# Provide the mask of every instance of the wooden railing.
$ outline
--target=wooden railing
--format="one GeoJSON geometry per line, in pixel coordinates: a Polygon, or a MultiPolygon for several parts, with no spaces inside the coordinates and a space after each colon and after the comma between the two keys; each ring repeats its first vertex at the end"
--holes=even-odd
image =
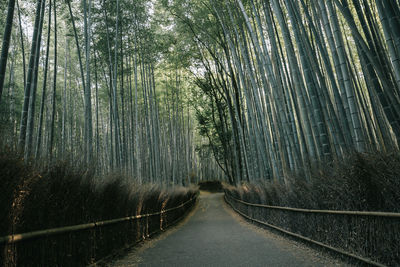
{"type": "Polygon", "coordinates": [[[251,203],[238,199],[226,192],[225,200],[235,211],[247,219],[285,234],[351,258],[368,265],[379,266],[398,266],[400,262],[400,213],[359,211],[318,210],[294,208],[251,203]]]}
{"type": "Polygon", "coordinates": [[[95,262],[114,250],[119,247],[124,247],[130,244],[139,242],[153,234],[162,230],[182,217],[185,212],[193,206],[197,198],[197,194],[186,201],[179,205],[168,209],[163,209],[158,212],[137,215],[83,224],[61,227],[16,234],[0,237],[0,265],[7,263],[8,266],[18,265],[17,266],[28,264],[32,259],[32,264],[40,266],[51,266],[55,264],[62,266],[83,266],[95,262]],[[52,253],[60,254],[49,262],[46,260],[49,256],[53,257],[52,253]],[[111,242],[117,242],[121,244],[110,246],[111,242]]]}
{"type": "Polygon", "coordinates": [[[194,200],[196,198],[192,198],[178,206],[168,209],[162,210],[159,212],[154,213],[131,216],[114,219],[84,224],[62,227],[36,231],[26,233],[16,234],[0,237],[0,244],[9,244],[23,241],[31,239],[38,238],[48,237],[52,235],[64,234],[78,231],[92,229],[97,227],[101,227],[113,224],[130,221],[153,216],[162,215],[171,211],[181,208],[194,200]]]}

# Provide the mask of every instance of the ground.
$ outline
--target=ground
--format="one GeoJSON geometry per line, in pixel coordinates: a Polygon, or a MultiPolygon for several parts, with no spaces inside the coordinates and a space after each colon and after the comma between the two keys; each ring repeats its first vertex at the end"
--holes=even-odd
{"type": "Polygon", "coordinates": [[[134,248],[123,257],[113,261],[107,266],[241,266],[343,266],[347,264],[305,246],[299,243],[280,236],[262,228],[252,225],[231,210],[223,200],[223,193],[213,194],[202,192],[199,198],[199,202],[187,218],[176,226],[157,237],[134,248]]]}

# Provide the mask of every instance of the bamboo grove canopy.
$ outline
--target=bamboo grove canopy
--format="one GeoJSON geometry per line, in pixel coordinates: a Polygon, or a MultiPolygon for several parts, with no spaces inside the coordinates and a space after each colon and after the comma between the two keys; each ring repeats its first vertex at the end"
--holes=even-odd
{"type": "Polygon", "coordinates": [[[221,0],[106,1],[102,0],[62,1],[51,0],[21,1],[10,0],[2,4],[1,27],[4,31],[0,64],[0,97],[2,142],[24,151],[24,157],[66,158],[68,154],[97,165],[101,171],[123,170],[139,180],[181,183],[197,176],[226,177],[230,183],[268,179],[284,180],[291,172],[302,172],[306,178],[308,169],[325,161],[341,160],[354,151],[362,153],[398,149],[400,134],[400,60],[400,4],[398,0],[221,0]]]}

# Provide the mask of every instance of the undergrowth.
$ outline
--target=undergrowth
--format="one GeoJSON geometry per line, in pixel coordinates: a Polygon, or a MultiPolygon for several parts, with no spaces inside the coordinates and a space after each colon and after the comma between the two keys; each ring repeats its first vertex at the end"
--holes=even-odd
{"type": "MultiPolygon", "coordinates": [[[[311,171],[310,179],[306,179],[300,174],[290,176],[285,182],[271,181],[250,184],[246,183],[237,187],[225,186],[225,193],[239,199],[252,203],[307,209],[395,212],[400,212],[400,156],[399,152],[387,153],[363,154],[358,153],[350,155],[342,161],[325,164],[311,171]]],[[[386,216],[367,216],[344,214],[330,214],[318,212],[311,213],[289,211],[284,209],[273,209],[246,205],[240,202],[231,201],[232,205],[241,212],[253,218],[322,243],[383,264],[389,266],[398,266],[400,262],[400,253],[398,247],[400,236],[400,227],[399,218],[386,216]]]]}
{"type": "Polygon", "coordinates": [[[324,164],[311,170],[311,174],[309,180],[300,174],[294,174],[286,178],[285,182],[277,181],[262,181],[255,183],[245,183],[237,187],[226,187],[227,191],[235,196],[253,203],[260,203],[269,205],[316,209],[375,211],[400,212],[400,152],[394,152],[390,153],[383,153],[367,154],[356,153],[352,154],[340,161],[336,161],[324,164]]]}
{"type": "MultiPolygon", "coordinates": [[[[127,178],[120,174],[112,174],[101,177],[96,176],[90,168],[78,167],[69,162],[59,161],[49,166],[35,167],[33,162],[25,162],[16,154],[9,151],[0,151],[0,236],[66,226],[81,224],[155,212],[177,206],[193,197],[198,189],[181,187],[167,188],[152,184],[144,185],[127,182],[127,178]]],[[[140,220],[123,225],[107,226],[102,229],[85,233],[76,233],[58,237],[54,239],[48,238],[44,241],[37,240],[26,242],[22,245],[10,246],[0,250],[0,264],[11,266],[15,265],[22,266],[26,265],[35,266],[51,265],[74,266],[84,265],[102,258],[114,250],[133,243],[148,236],[152,232],[164,227],[181,216],[191,206],[190,205],[164,216],[156,216],[147,220],[140,220]],[[43,255],[38,255],[44,251],[48,251],[43,255]],[[53,259],[44,259],[44,257],[53,257],[53,259]],[[36,249],[39,245],[42,249],[36,249]],[[68,254],[64,258],[63,253],[68,254]]]]}

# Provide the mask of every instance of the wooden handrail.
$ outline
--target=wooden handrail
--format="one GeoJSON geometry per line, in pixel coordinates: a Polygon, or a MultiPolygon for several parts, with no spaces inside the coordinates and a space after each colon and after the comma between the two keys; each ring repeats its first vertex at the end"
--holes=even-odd
{"type": "Polygon", "coordinates": [[[295,208],[279,206],[275,206],[260,204],[251,203],[241,200],[237,199],[233,197],[228,194],[224,194],[226,195],[230,198],[235,201],[246,205],[249,206],[265,208],[281,210],[297,212],[310,213],[319,213],[328,214],[347,215],[366,216],[385,217],[396,218],[400,218],[400,213],[386,212],[382,212],[360,211],[354,211],[332,210],[327,210],[309,209],[295,208]]]}
{"type": "Polygon", "coordinates": [[[197,199],[197,195],[196,195],[185,202],[175,207],[163,210],[159,212],[138,215],[125,217],[114,219],[95,222],[89,223],[70,226],[61,227],[48,229],[29,232],[18,234],[8,235],[0,238],[0,244],[10,244],[31,239],[67,233],[85,230],[105,226],[122,222],[127,221],[131,221],[137,219],[159,215],[178,209],[184,206],[193,200],[197,199]]]}
{"type": "MultiPolygon", "coordinates": [[[[232,208],[232,209],[245,218],[249,220],[268,227],[272,229],[276,230],[285,234],[313,244],[335,252],[357,260],[372,266],[385,267],[386,265],[380,263],[367,258],[362,257],[358,255],[342,250],[312,239],[301,235],[296,233],[294,233],[282,228],[268,223],[254,218],[246,214],[235,208],[233,204],[227,200],[227,194],[225,194],[225,200],[232,208]]],[[[229,197],[234,200],[236,198],[229,197]]]]}

